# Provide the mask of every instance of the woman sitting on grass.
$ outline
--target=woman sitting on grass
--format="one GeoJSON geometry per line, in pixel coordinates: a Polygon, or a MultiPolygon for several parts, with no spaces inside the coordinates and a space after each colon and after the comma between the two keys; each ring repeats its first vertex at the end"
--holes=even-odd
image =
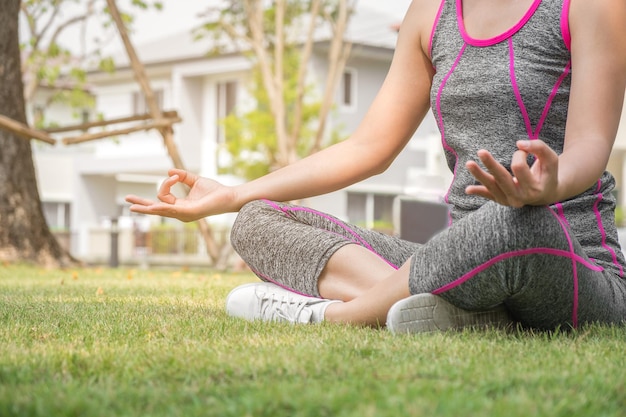
{"type": "Polygon", "coordinates": [[[251,319],[309,322],[325,321],[389,327],[395,332],[415,332],[512,322],[538,329],[576,326],[586,322],[619,323],[626,321],[625,261],[618,240],[614,217],[614,178],[605,170],[618,127],[626,85],[626,2],[617,0],[414,0],[400,29],[396,52],[387,78],[363,121],[350,138],[282,169],[243,185],[229,187],[181,170],[171,170],[155,201],[128,195],[132,211],[190,221],[218,213],[240,211],[231,233],[233,247],[264,282],[239,286],[227,297],[228,314],[251,319]],[[455,177],[445,198],[451,209],[450,226],[425,244],[416,244],[351,225],[309,208],[280,203],[335,191],[384,171],[404,147],[430,108],[437,120],[447,161],[455,177]],[[189,196],[177,199],[169,190],[179,182],[192,187],[189,196]]]}

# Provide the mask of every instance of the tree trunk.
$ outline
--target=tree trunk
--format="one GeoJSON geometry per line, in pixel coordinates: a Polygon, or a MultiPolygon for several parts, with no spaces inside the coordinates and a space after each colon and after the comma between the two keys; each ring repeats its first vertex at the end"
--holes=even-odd
{"type": "MultiPolygon", "coordinates": [[[[62,249],[50,231],[45,221],[39,196],[30,142],[6,130],[0,130],[0,261],[11,262],[31,262],[46,266],[60,266],[73,263],[71,256],[62,249]]],[[[25,124],[26,119],[18,34],[18,20],[20,0],[0,0],[0,114],[25,124]]]]}

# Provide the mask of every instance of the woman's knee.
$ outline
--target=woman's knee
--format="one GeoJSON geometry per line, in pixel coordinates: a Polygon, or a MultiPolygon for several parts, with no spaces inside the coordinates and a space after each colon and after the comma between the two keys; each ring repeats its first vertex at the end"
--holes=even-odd
{"type": "Polygon", "coordinates": [[[266,202],[260,200],[256,200],[248,203],[241,207],[231,229],[230,236],[230,240],[233,247],[238,252],[243,245],[251,239],[251,235],[260,232],[259,223],[261,223],[264,216],[263,212],[268,210],[269,206],[266,202]]]}

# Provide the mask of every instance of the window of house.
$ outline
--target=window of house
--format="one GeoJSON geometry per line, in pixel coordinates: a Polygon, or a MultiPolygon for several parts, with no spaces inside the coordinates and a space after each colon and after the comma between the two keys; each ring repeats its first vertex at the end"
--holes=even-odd
{"type": "Polygon", "coordinates": [[[90,110],[85,108],[81,110],[81,123],[85,124],[88,123],[89,123],[91,114],[90,115],[90,110]]]}
{"type": "Polygon", "coordinates": [[[340,93],[341,93],[340,101],[342,108],[347,109],[354,109],[356,106],[356,70],[348,68],[344,70],[342,77],[340,93]]]}
{"type": "Polygon", "coordinates": [[[66,231],[70,229],[70,204],[61,202],[43,202],[42,205],[45,219],[50,229],[54,231],[66,231]]]}
{"type": "Polygon", "coordinates": [[[37,127],[39,127],[43,125],[45,117],[45,111],[44,106],[40,105],[35,105],[33,108],[33,124],[37,127]]]}
{"type": "Polygon", "coordinates": [[[216,135],[218,143],[224,143],[226,135],[221,121],[233,112],[237,103],[237,90],[238,86],[236,81],[226,81],[217,83],[216,88],[216,119],[218,123],[216,124],[217,128],[216,135]]]}
{"type": "Polygon", "coordinates": [[[348,192],[347,199],[347,209],[349,222],[358,225],[365,225],[367,218],[367,194],[363,193],[358,193],[348,192]]]}
{"type": "Polygon", "coordinates": [[[374,208],[373,206],[374,214],[374,222],[378,222],[382,223],[386,225],[391,225],[393,221],[393,205],[396,195],[387,195],[377,194],[373,195],[374,203],[374,208]]]}
{"type": "Polygon", "coordinates": [[[347,209],[349,222],[363,227],[390,230],[393,223],[393,203],[396,196],[387,194],[364,193],[348,192],[348,205],[347,209]]]}
{"type": "MultiPolygon", "coordinates": [[[[133,92],[132,96],[133,114],[138,115],[149,114],[150,110],[143,92],[139,91],[137,92],[133,92]]],[[[164,105],[164,93],[162,89],[158,89],[153,91],[153,93],[159,109],[163,109],[164,105]]]]}
{"type": "MultiPolygon", "coordinates": [[[[81,110],[81,124],[86,124],[90,122],[91,113],[89,109],[85,108],[81,110]]],[[[87,132],[89,130],[87,129],[83,129],[83,132],[87,132]]]]}

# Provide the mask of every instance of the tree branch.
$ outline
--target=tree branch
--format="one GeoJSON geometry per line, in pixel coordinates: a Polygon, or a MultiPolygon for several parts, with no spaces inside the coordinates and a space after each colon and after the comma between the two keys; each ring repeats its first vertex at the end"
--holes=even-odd
{"type": "Polygon", "coordinates": [[[75,144],[91,141],[114,136],[124,135],[140,131],[167,127],[171,128],[172,124],[180,122],[182,119],[178,118],[170,119],[165,118],[163,119],[155,120],[127,128],[105,131],[94,133],[87,133],[77,136],[63,138],[62,142],[66,145],[75,144]]]}
{"type": "Polygon", "coordinates": [[[284,23],[287,5],[286,0],[276,0],[275,6],[275,34],[274,57],[273,70],[274,68],[274,83],[277,93],[275,96],[276,101],[275,106],[276,112],[275,125],[278,147],[281,153],[281,159],[285,165],[289,164],[295,157],[295,145],[293,140],[289,140],[289,136],[287,132],[287,127],[285,103],[284,93],[285,89],[284,76],[285,31],[284,23]]]}
{"type": "Polygon", "coordinates": [[[30,36],[33,37],[36,35],[36,21],[33,15],[23,2],[21,4],[20,9],[25,16],[28,24],[30,36]]]}
{"type": "Polygon", "coordinates": [[[46,33],[50,28],[55,20],[59,12],[60,7],[60,3],[55,3],[49,18],[47,22],[44,25],[40,32],[36,34],[37,44],[32,46],[34,50],[38,49],[39,43],[44,37],[46,33]]]}
{"type": "Polygon", "coordinates": [[[3,115],[0,115],[0,128],[7,130],[25,139],[30,140],[31,138],[39,140],[53,145],[56,144],[56,141],[44,132],[33,129],[29,126],[12,119],[3,115]]]}
{"type": "Polygon", "coordinates": [[[89,15],[85,14],[85,15],[76,16],[64,22],[58,26],[55,30],[48,43],[48,49],[52,45],[56,43],[56,40],[61,33],[68,27],[79,22],[88,20],[89,15]]]}
{"type": "MultiPolygon", "coordinates": [[[[255,53],[261,72],[264,84],[270,100],[270,107],[273,102],[276,94],[275,86],[273,82],[272,67],[265,45],[265,39],[263,25],[263,13],[262,8],[258,7],[258,0],[244,0],[244,9],[248,19],[251,36],[251,46],[255,53]]],[[[273,107],[271,112],[275,115],[273,107]]]]}
{"type": "Polygon", "coordinates": [[[311,58],[315,37],[315,32],[317,25],[317,19],[320,13],[321,0],[313,0],[311,5],[310,16],[310,23],[302,50],[300,58],[299,66],[296,84],[296,95],[293,114],[293,123],[291,131],[291,137],[296,138],[300,137],[300,132],[302,128],[302,120],[303,105],[308,65],[311,58]]]}
{"type": "Polygon", "coordinates": [[[328,58],[330,65],[321,107],[319,117],[319,125],[313,145],[310,152],[315,152],[320,149],[324,135],[328,116],[332,107],[333,97],[340,75],[343,71],[350,54],[352,43],[345,41],[345,34],[351,13],[353,9],[348,4],[348,0],[341,0],[339,6],[339,12],[336,24],[332,25],[333,30],[333,34],[329,51],[328,58]]]}
{"type": "Polygon", "coordinates": [[[28,9],[24,3],[21,3],[20,9],[24,15],[25,15],[29,30],[29,38],[34,40],[34,42],[29,48],[25,48],[23,52],[22,62],[21,67],[21,71],[23,77],[26,72],[27,68],[26,64],[30,59],[34,49],[32,45],[38,45],[37,30],[36,23],[36,19],[33,13],[28,9]]]}
{"type": "Polygon", "coordinates": [[[240,33],[238,33],[234,25],[220,18],[219,25],[226,33],[231,40],[236,43],[236,41],[244,41],[245,43],[252,44],[252,39],[240,33]]]}

